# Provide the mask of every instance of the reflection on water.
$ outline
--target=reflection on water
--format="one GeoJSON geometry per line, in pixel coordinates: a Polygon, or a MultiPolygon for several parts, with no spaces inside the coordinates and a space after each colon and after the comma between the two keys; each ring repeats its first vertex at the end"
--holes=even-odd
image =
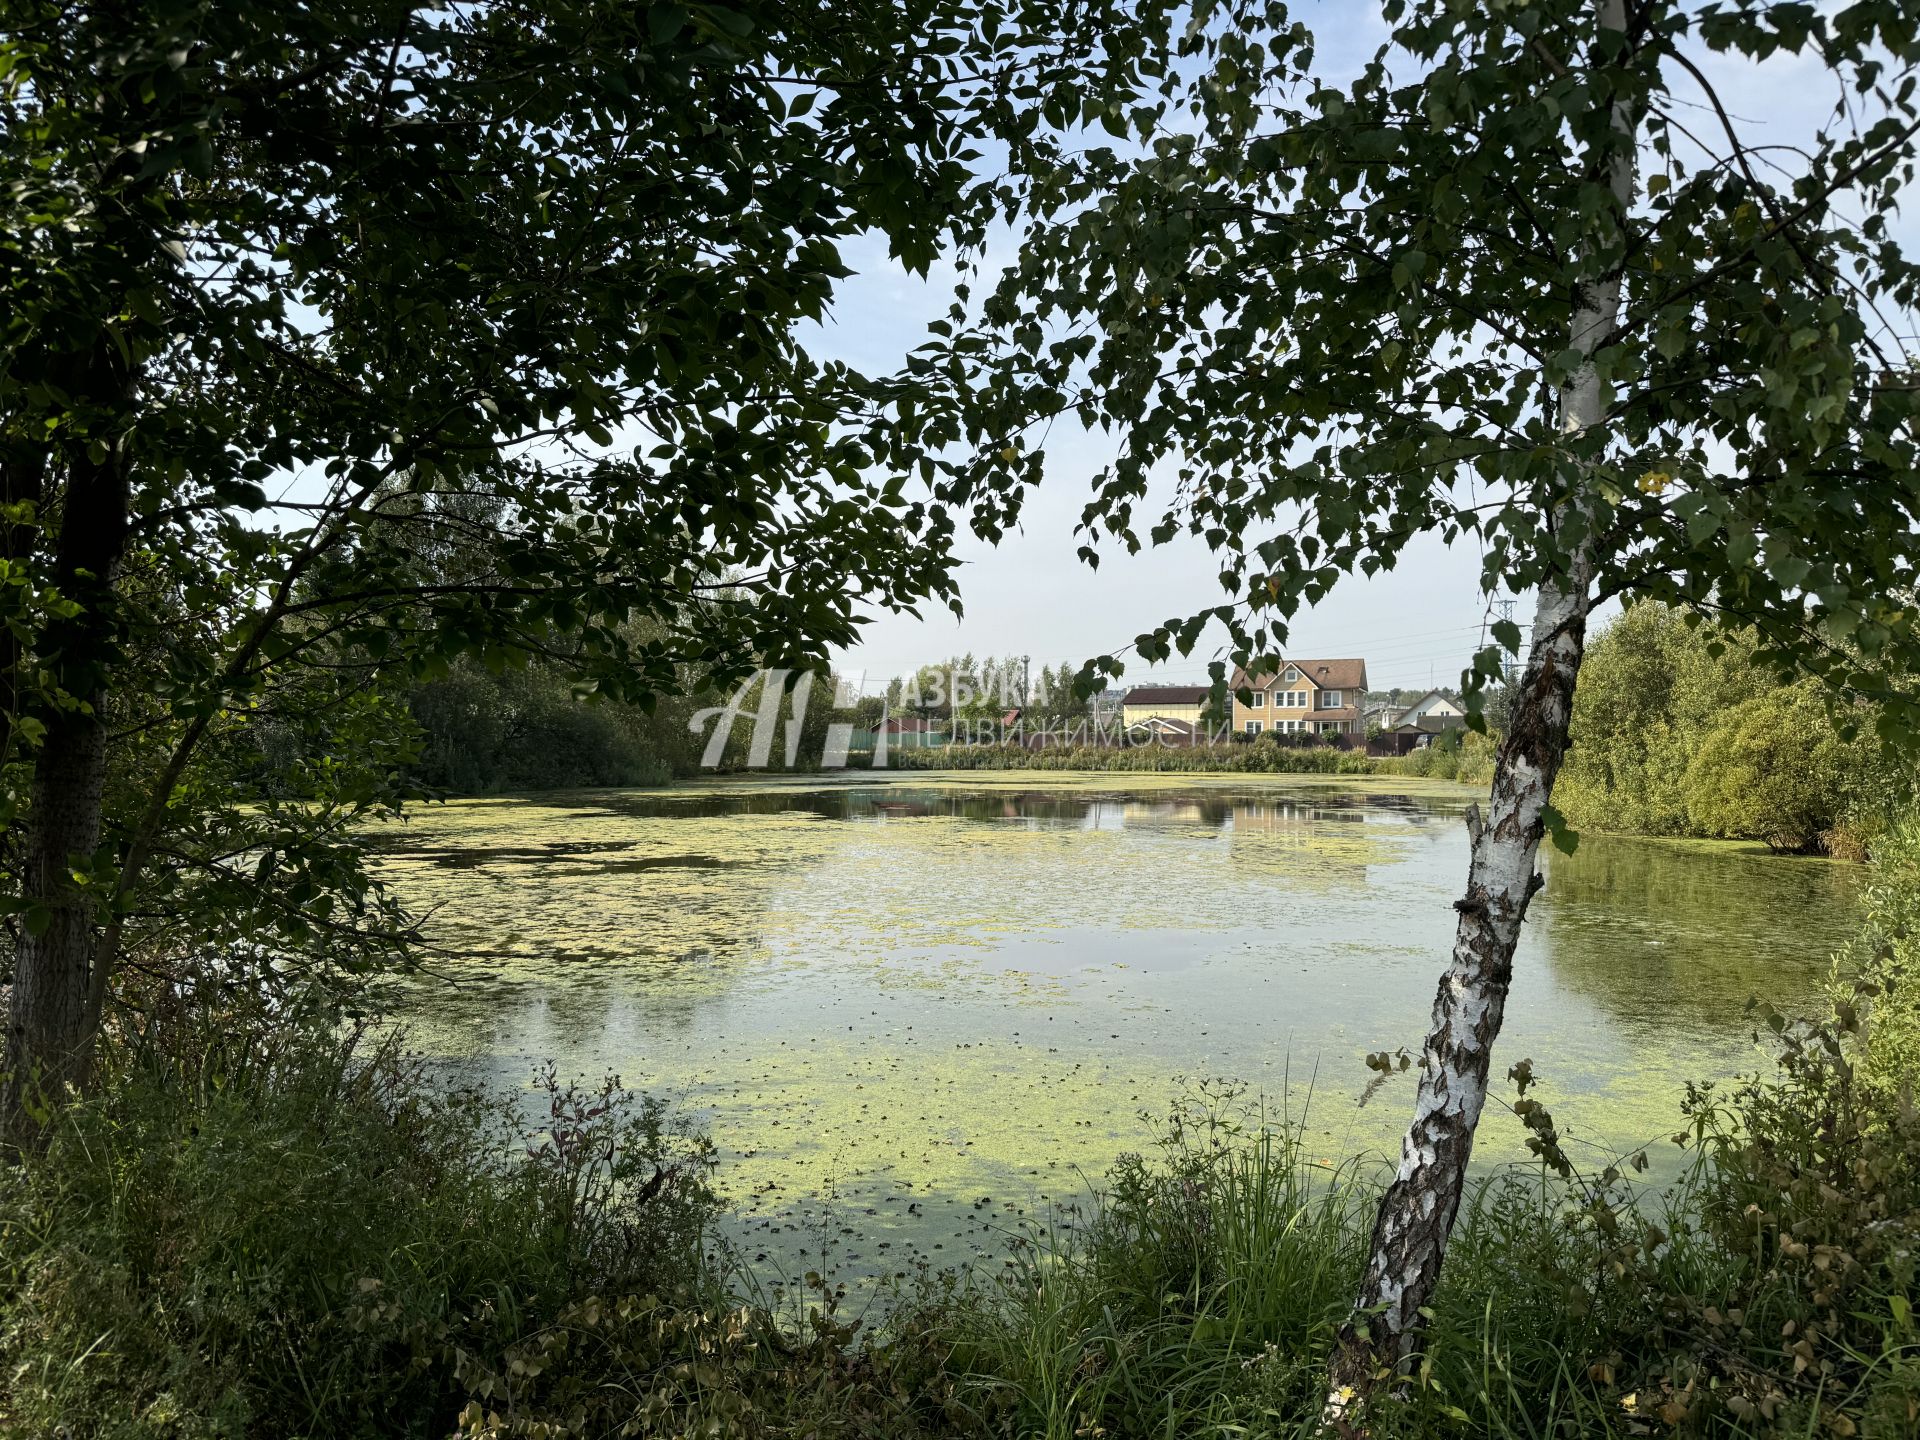
{"type": "MultiPolygon", "coordinates": [[[[797,1271],[822,1259],[853,1275],[898,1269],[916,1251],[942,1263],[996,1250],[1006,1220],[1070,1194],[1141,1138],[1140,1109],[1160,1110],[1184,1082],[1222,1074],[1247,1080],[1305,1123],[1328,1157],[1394,1144],[1412,1091],[1405,1075],[1360,1109],[1366,1051],[1419,1044],[1452,935],[1452,904],[1465,874],[1464,791],[1421,781],[1336,782],[1297,777],[903,775],[435,805],[382,838],[386,877],[429,917],[446,980],[416,984],[400,1007],[420,1046],[449,1065],[517,1084],[546,1056],[679,1099],[710,1118],[748,1252],[797,1271]]],[[[1744,1007],[1756,993],[1788,1006],[1809,1000],[1852,913],[1853,871],[1737,849],[1588,836],[1575,856],[1553,855],[1523,941],[1497,1070],[1531,1055],[1565,1132],[1603,1148],[1637,1145],[1674,1129],[1681,1084],[1756,1063],[1744,1007]]],[[[1519,1126],[1495,1111],[1480,1142],[1483,1159],[1522,1154],[1519,1126]]]]}

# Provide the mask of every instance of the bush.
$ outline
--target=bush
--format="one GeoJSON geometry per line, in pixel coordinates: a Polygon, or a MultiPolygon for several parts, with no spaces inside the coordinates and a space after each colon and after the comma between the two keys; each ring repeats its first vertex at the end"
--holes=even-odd
{"type": "Polygon", "coordinates": [[[1425,747],[1411,751],[1406,755],[1377,762],[1382,772],[1403,774],[1483,786],[1491,782],[1498,741],[1494,736],[1460,729],[1442,731],[1425,747]]]}
{"type": "Polygon", "coordinates": [[[1685,789],[1688,818],[1696,830],[1712,837],[1758,839],[1778,850],[1805,852],[1833,848],[1830,838],[1843,822],[1864,810],[1862,790],[1874,768],[1873,747],[1863,740],[1844,741],[1834,729],[1818,691],[1808,682],[1790,688],[1775,690],[1737,707],[1706,735],[1687,769],[1685,789]]]}
{"type": "Polygon", "coordinates": [[[196,1025],[193,1032],[223,1038],[204,1051],[122,1053],[100,1098],[70,1104],[53,1120],[44,1145],[0,1178],[0,1430],[99,1437],[446,1436],[466,1399],[455,1356],[503,1352],[585,1295],[610,1290],[696,1305],[713,1286],[701,1263],[700,1236],[714,1205],[704,1144],[673,1131],[659,1108],[611,1085],[586,1093],[545,1076],[546,1113],[530,1124],[505,1105],[471,1093],[442,1095],[403,1060],[395,1045],[321,1023],[327,1009],[294,1004],[271,1025],[252,1012],[243,1026],[196,1025]]]}

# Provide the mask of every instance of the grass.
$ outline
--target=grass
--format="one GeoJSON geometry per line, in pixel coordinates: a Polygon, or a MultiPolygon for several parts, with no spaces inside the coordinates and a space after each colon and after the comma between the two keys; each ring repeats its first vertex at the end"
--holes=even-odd
{"type": "Polygon", "coordinates": [[[596,1290],[689,1295],[701,1284],[698,1241],[710,1204],[700,1143],[672,1133],[657,1108],[613,1088],[588,1093],[553,1083],[547,1113],[530,1125],[482,1095],[436,1093],[389,1045],[372,1047],[307,1015],[249,1031],[196,1024],[195,1044],[170,1056],[144,1046],[125,1057],[100,1097],[64,1108],[36,1152],[0,1175],[0,1433],[149,1437],[292,1435],[447,1435],[463,1393],[449,1355],[509,1346],[579,1295],[596,1290]]]}
{"type": "MultiPolygon", "coordinates": [[[[1804,1075],[1747,1092],[1741,1117],[1703,1098],[1688,1138],[1698,1158],[1682,1185],[1668,1192],[1635,1192],[1616,1167],[1597,1175],[1574,1171],[1549,1143],[1539,1168],[1497,1173],[1470,1191],[1428,1323],[1423,1360],[1401,1395],[1378,1399],[1367,1420],[1376,1437],[1618,1437],[1681,1433],[1739,1437],[1920,1435],[1920,1338],[1910,1325],[1911,1237],[1920,1231],[1911,1127],[1879,1131],[1849,1162],[1902,1177],[1883,1188],[1862,1181],[1856,1220],[1828,1229],[1824,1262],[1818,1213],[1789,1213],[1794,1188],[1833,1133],[1832,1091],[1803,1088],[1804,1075]]],[[[1294,1133],[1218,1094],[1178,1106],[1152,1157],[1123,1160],[1085,1225],[1042,1234],[1012,1277],[943,1319],[962,1396],[1001,1418],[996,1433],[1059,1440],[1108,1437],[1316,1436],[1328,1355],[1357,1279],[1382,1175],[1312,1165],[1294,1133]]]]}
{"type": "Polygon", "coordinates": [[[1307,1354],[1342,1319],[1359,1267],[1360,1207],[1367,1195],[1350,1168],[1327,1173],[1306,1163],[1295,1132],[1203,1097],[1177,1107],[1159,1135],[1160,1166],[1139,1155],[1122,1158],[1084,1229],[1055,1228],[1036,1235],[999,1291],[952,1319],[956,1367],[1015,1416],[1017,1433],[1065,1439],[1090,1434],[1189,1434],[1245,1422],[1238,1399],[1252,1384],[1270,1418],[1302,1409],[1319,1379],[1307,1354]]]}

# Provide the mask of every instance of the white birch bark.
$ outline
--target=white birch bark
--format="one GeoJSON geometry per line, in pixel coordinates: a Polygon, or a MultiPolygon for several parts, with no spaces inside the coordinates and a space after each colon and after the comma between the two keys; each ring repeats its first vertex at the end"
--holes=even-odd
{"type": "MultiPolygon", "coordinates": [[[[1547,804],[1565,753],[1575,684],[1583,653],[1595,558],[1592,540],[1581,523],[1564,573],[1548,577],[1539,587],[1529,653],[1496,764],[1487,813],[1470,807],[1471,860],[1450,966],[1439,984],[1424,1052],[1414,1114],[1395,1179],[1381,1200],[1355,1313],[1334,1356],[1324,1420],[1335,1431],[1352,1435],[1358,1405],[1378,1381],[1403,1374],[1440,1272],[1451,1229],[1461,1202],[1476,1128],[1486,1101],[1492,1047],[1500,1032],[1520,928],[1532,895],[1542,884],[1535,867],[1547,804]]],[[[1584,287],[1570,330],[1570,346],[1589,357],[1607,341],[1618,324],[1622,285],[1617,267],[1584,287]]],[[[1590,360],[1578,369],[1560,394],[1561,428],[1569,439],[1581,436],[1603,419],[1604,389],[1590,360]]],[[[1612,117],[1615,133],[1627,139],[1607,160],[1610,185],[1623,216],[1632,197],[1635,117],[1624,103],[1616,103],[1612,117]]],[[[1624,0],[1597,0],[1599,27],[1625,33],[1624,0]]],[[[1584,470],[1577,470],[1556,521],[1577,517],[1583,506],[1584,470]]]]}

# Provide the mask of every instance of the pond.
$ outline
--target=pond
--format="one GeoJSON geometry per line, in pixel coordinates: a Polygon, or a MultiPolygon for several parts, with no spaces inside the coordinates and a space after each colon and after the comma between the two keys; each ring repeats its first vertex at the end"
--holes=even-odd
{"type": "MultiPolygon", "coordinates": [[[[452,1073],[520,1086],[544,1058],[588,1080],[610,1072],[704,1120],[721,1150],[734,1244],[773,1276],[819,1268],[852,1280],[1000,1254],[1011,1224],[1077,1196],[1182,1093],[1216,1076],[1235,1079],[1304,1131],[1321,1158],[1394,1150],[1409,1109],[1414,1074],[1396,1075],[1366,1101],[1368,1051],[1420,1048],[1466,868],[1465,788],[1414,779],[898,772],[451,802],[421,808],[380,838],[384,877],[427,918],[441,978],[410,984],[397,1007],[415,1046],[452,1073]]],[[[1529,1056],[1563,1131],[1592,1158],[1656,1141],[1678,1128],[1683,1084],[1763,1066],[1747,1001],[1810,1005],[1851,922],[1857,876],[1850,867],[1743,847],[1587,836],[1574,856],[1552,854],[1525,932],[1495,1073],[1529,1056]]],[[[1488,1165],[1524,1155],[1521,1126],[1491,1104],[1477,1154],[1488,1165]]],[[[1654,1144],[1656,1175],[1677,1164],[1671,1145],[1654,1144]]]]}

